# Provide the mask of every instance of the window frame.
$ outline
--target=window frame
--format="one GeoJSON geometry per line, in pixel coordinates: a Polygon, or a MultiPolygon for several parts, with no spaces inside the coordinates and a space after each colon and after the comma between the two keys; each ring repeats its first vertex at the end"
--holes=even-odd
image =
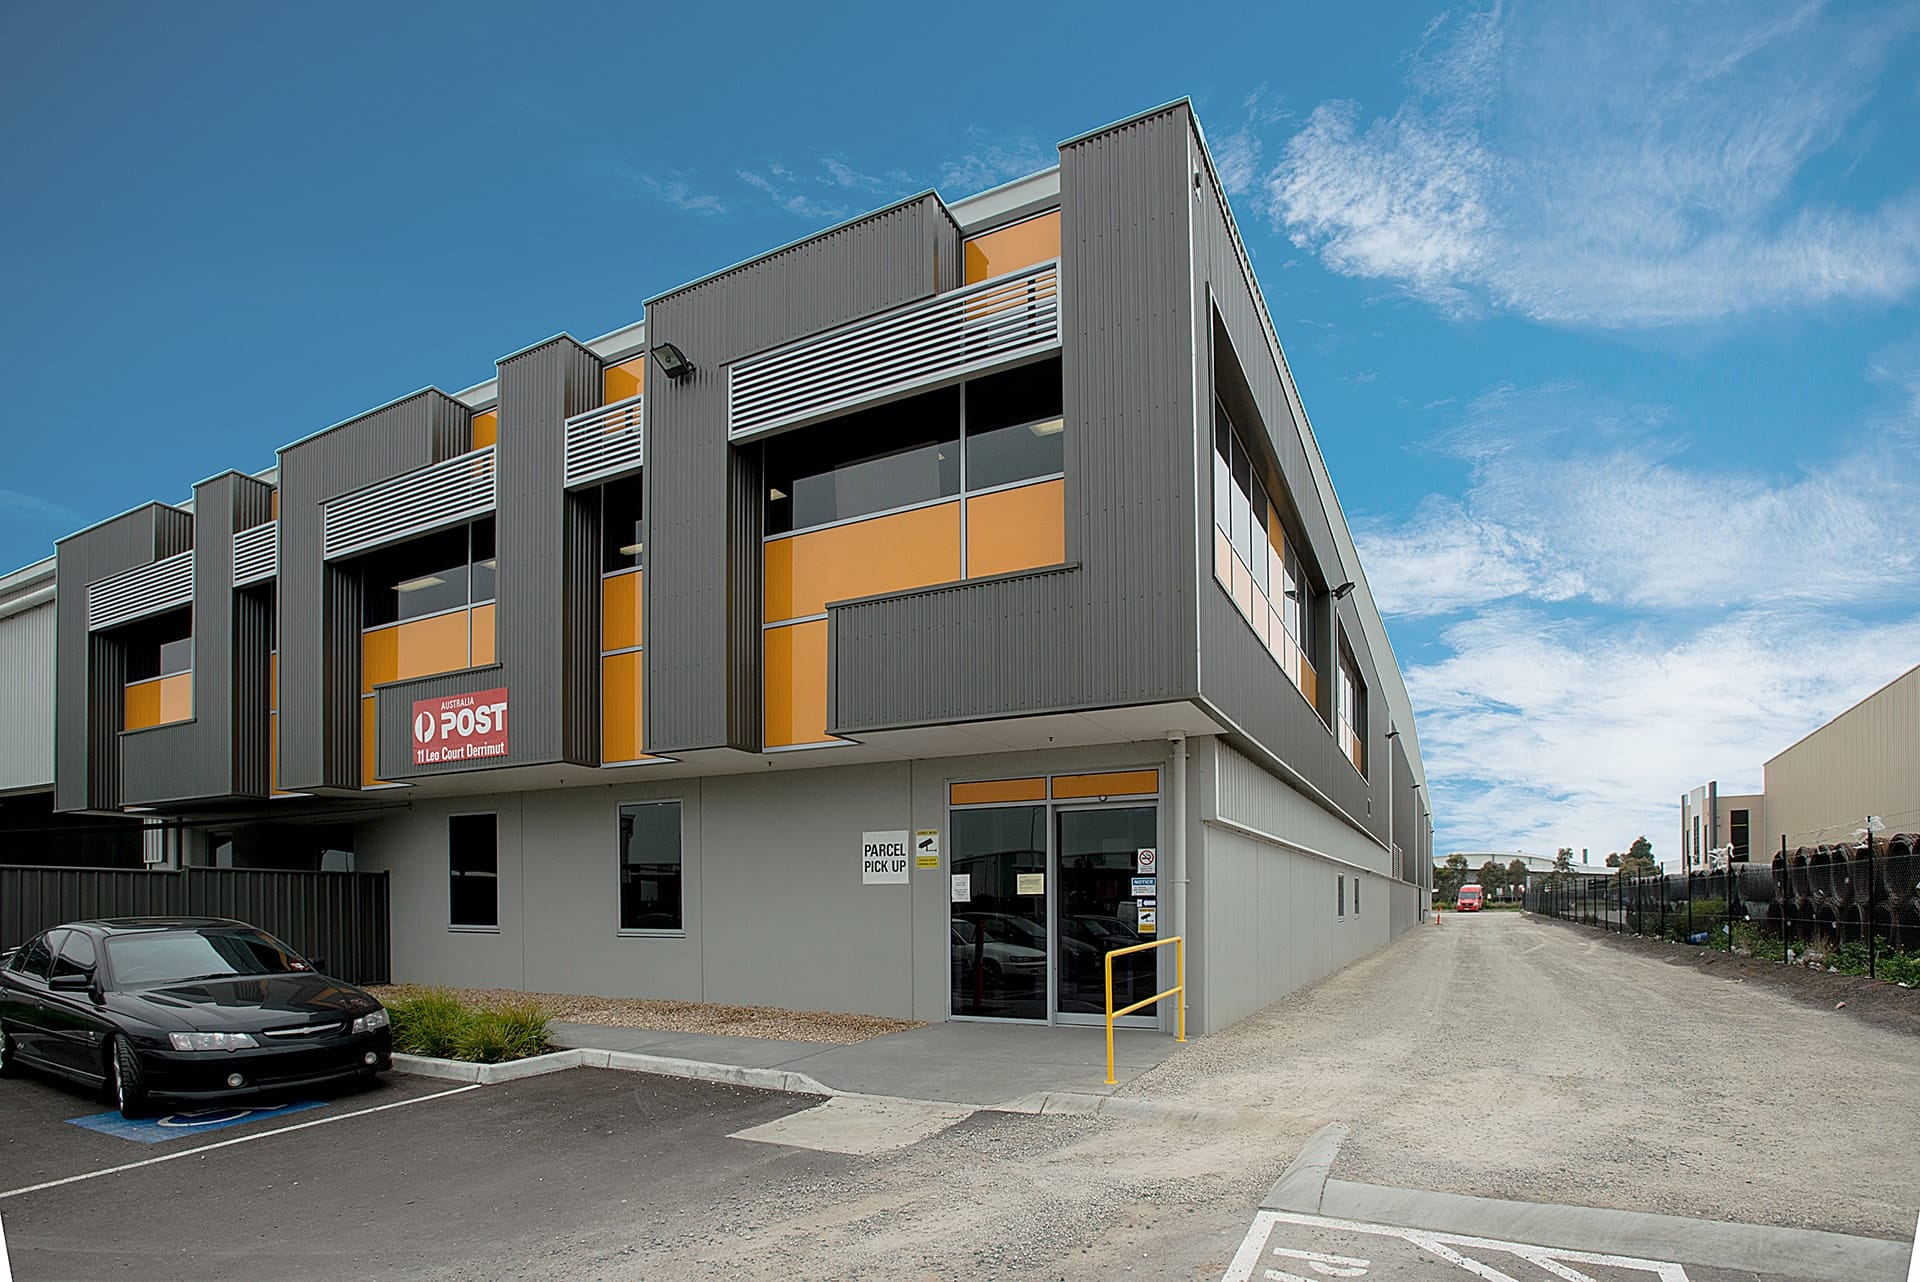
{"type": "Polygon", "coordinates": [[[446,906],[447,930],[452,933],[500,934],[500,892],[499,812],[494,810],[452,812],[446,815],[447,865],[447,897],[446,906]],[[482,876],[482,874],[464,871],[456,875],[453,866],[453,830],[454,820],[486,817],[492,820],[493,840],[493,868],[491,878],[493,889],[493,920],[492,924],[460,922],[454,921],[454,876],[482,876]]]}
{"type": "Polygon", "coordinates": [[[1338,874],[1336,890],[1336,914],[1338,920],[1346,920],[1346,878],[1344,874],[1338,874]]]}
{"type": "Polygon", "coordinates": [[[687,887],[686,810],[684,796],[635,799],[616,802],[614,809],[616,834],[615,887],[615,905],[616,933],[619,937],[640,938],[687,938],[687,887]],[[623,894],[627,861],[627,845],[618,838],[627,810],[650,806],[673,806],[678,813],[678,927],[632,927],[622,924],[624,911],[623,894]]]}

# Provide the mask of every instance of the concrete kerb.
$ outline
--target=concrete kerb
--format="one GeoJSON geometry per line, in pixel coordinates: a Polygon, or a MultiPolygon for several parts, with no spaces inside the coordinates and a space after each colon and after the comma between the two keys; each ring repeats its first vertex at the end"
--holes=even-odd
{"type": "MultiPolygon", "coordinates": [[[[741,1066],[632,1052],[577,1047],[501,1064],[481,1064],[395,1053],[393,1060],[396,1070],[444,1080],[491,1085],[581,1067],[640,1072],[827,1098],[851,1098],[952,1107],[947,1101],[920,1100],[833,1088],[806,1074],[780,1069],[741,1066]]],[[[1255,1113],[1069,1091],[1040,1091],[975,1110],[985,1112],[1028,1115],[1099,1115],[1144,1122],[1225,1125],[1243,1124],[1254,1119],[1255,1113]]]]}
{"type": "Polygon", "coordinates": [[[500,1064],[482,1064],[395,1053],[392,1058],[396,1070],[433,1078],[486,1085],[502,1083],[579,1067],[606,1068],[709,1081],[823,1097],[847,1094],[833,1089],[804,1074],[775,1069],[747,1067],[643,1054],[577,1047],[500,1064]]]}
{"type": "Polygon", "coordinates": [[[1913,1248],[1903,1242],[1826,1232],[1588,1207],[1530,1203],[1334,1180],[1327,1178],[1348,1128],[1332,1123],[1312,1136],[1263,1202],[1263,1209],[1324,1216],[1349,1221],[1472,1235],[1570,1250],[1610,1253],[1622,1250],[1684,1262],[1817,1277],[1846,1277],[1867,1282],[1904,1282],[1913,1248]]]}

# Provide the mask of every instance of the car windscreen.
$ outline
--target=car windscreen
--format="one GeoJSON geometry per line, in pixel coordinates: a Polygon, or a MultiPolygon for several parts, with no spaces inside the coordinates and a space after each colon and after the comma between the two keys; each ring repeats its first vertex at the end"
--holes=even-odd
{"type": "Polygon", "coordinates": [[[105,945],[116,985],[133,987],[245,976],[254,976],[308,971],[307,964],[270,937],[254,931],[211,929],[168,931],[111,937],[105,945]]]}

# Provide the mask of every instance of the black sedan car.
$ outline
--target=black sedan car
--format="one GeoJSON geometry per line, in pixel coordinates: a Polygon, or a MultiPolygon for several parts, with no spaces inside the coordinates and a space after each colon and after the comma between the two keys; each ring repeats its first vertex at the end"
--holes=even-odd
{"type": "Polygon", "coordinates": [[[271,936],[242,922],[204,918],[129,918],[76,922],[50,928],[0,960],[0,1074],[28,1064],[104,1090],[126,1117],[141,1116],[154,1101],[225,1102],[371,1077],[391,1067],[391,1037],[386,1009],[364,991],[319,973],[324,963],[310,962],[271,936]]]}

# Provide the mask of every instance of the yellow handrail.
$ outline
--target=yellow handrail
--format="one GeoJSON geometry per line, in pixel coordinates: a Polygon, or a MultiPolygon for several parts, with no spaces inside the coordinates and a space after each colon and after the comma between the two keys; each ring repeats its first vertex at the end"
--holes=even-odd
{"type": "Polygon", "coordinates": [[[1105,953],[1105,1017],[1107,1068],[1106,1084],[1115,1084],[1114,1041],[1114,1023],[1115,1019],[1177,994],[1181,999],[1177,1006],[1177,1041],[1185,1043],[1184,962],[1184,941],[1181,935],[1116,949],[1105,953]],[[1118,956],[1157,949],[1169,945],[1174,946],[1176,955],[1176,983],[1174,987],[1115,1011],[1113,1003],[1113,959],[1118,956]]]}

